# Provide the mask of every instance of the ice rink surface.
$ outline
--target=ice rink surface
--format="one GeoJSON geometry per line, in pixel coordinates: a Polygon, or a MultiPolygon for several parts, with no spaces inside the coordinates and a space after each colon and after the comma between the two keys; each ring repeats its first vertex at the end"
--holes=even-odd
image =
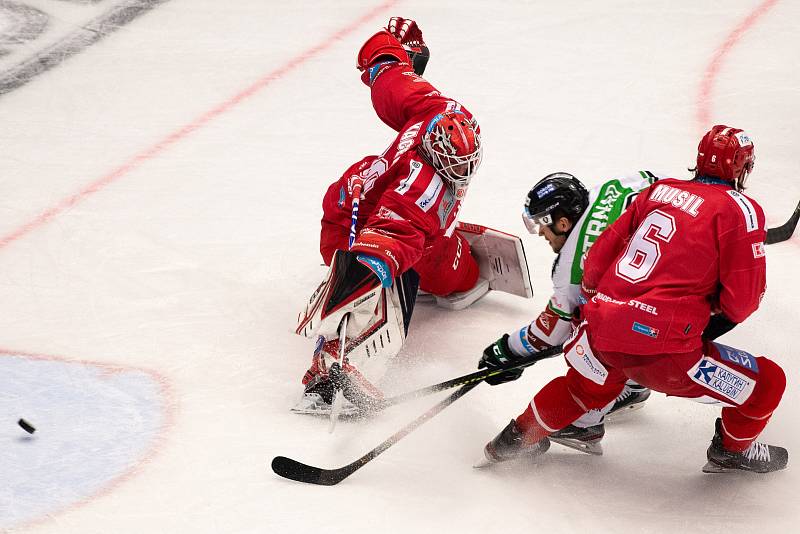
{"type": "MultiPolygon", "coordinates": [[[[516,382],[496,389],[482,385],[337,487],[310,487],[276,477],[268,467],[278,454],[328,468],[355,460],[436,401],[432,397],[391,409],[371,422],[342,422],[331,436],[326,421],[291,414],[314,343],[293,334],[296,315],[324,273],[317,250],[321,193],[349,164],[386,146],[395,135],[376,118],[354,65],[361,43],[395,14],[418,20],[433,54],[425,75],[437,88],[467,105],[481,121],[486,158],[466,200],[461,219],[523,235],[520,213],[525,192],[543,175],[564,169],[592,185],[617,174],[647,169],[686,178],[701,134],[716,122],[741,126],[754,138],[757,157],[748,192],[762,204],[772,227],[786,220],[800,197],[796,136],[800,113],[800,61],[797,32],[800,3],[789,0],[669,1],[340,1],[188,0],[147,1],[18,0],[0,2],[0,140],[0,530],[45,533],[242,532],[309,533],[550,532],[789,532],[800,520],[796,504],[800,475],[794,455],[788,470],[770,476],[701,474],[718,409],[655,394],[644,409],[607,427],[604,457],[592,457],[554,445],[544,458],[477,471],[471,467],[487,441],[521,411],[537,389],[565,369],[560,358],[538,364],[516,382]],[[30,436],[15,424],[22,416],[38,427],[30,436]]],[[[397,393],[470,372],[485,345],[536,316],[549,295],[552,253],[543,240],[525,236],[535,295],[532,301],[494,293],[459,313],[419,305],[405,349],[386,389],[397,393]]],[[[796,362],[798,237],[768,248],[768,291],[759,312],[720,341],[777,360],[789,375],[787,394],[762,438],[799,454],[800,440],[796,362]]]]}

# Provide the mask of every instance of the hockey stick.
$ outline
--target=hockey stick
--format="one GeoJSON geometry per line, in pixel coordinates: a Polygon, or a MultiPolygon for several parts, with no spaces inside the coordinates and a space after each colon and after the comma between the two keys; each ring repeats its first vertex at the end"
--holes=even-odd
{"type": "Polygon", "coordinates": [[[412,391],[384,399],[379,405],[375,406],[375,411],[379,410],[433,393],[460,386],[479,382],[502,373],[509,370],[526,368],[541,360],[556,356],[562,353],[563,349],[563,345],[556,345],[525,358],[508,364],[504,366],[492,369],[485,369],[412,391]]]}
{"type": "Polygon", "coordinates": [[[299,482],[329,486],[337,484],[368,463],[425,422],[439,413],[479,384],[478,380],[463,386],[408,424],[377,446],[355,461],[340,468],[326,469],[311,466],[283,456],[277,456],[272,460],[271,468],[279,476],[299,482]]]}
{"type": "Polygon", "coordinates": [[[345,360],[346,336],[346,332],[349,314],[345,314],[342,319],[339,330],[340,356],[341,365],[337,362],[332,363],[329,373],[332,379],[334,386],[334,397],[331,404],[331,408],[328,432],[333,433],[343,406],[344,398],[342,390],[343,388],[339,385],[341,380],[341,370],[345,360]]]}
{"type": "Polygon", "coordinates": [[[800,219],[800,201],[798,204],[789,220],[781,226],[774,228],[767,229],[767,235],[765,240],[765,244],[773,244],[782,242],[791,238],[798,223],[798,219],[800,219]]]}
{"type": "MultiPolygon", "coordinates": [[[[351,223],[348,242],[348,250],[351,249],[356,238],[356,230],[358,219],[361,192],[363,187],[363,178],[354,175],[350,177],[352,188],[352,200],[351,223]]],[[[344,396],[340,383],[341,377],[337,380],[334,380],[334,391],[329,420],[328,432],[333,433],[337,424],[343,406],[344,396]]],[[[340,356],[341,366],[336,362],[332,364],[331,369],[332,376],[340,377],[341,369],[345,364],[346,331],[348,315],[344,315],[339,333],[340,351],[340,356]]]]}
{"type": "Polygon", "coordinates": [[[352,183],[352,200],[351,223],[349,236],[348,249],[352,248],[352,246],[356,238],[356,228],[358,220],[359,207],[360,203],[360,198],[363,186],[363,179],[355,175],[351,177],[352,183]]]}

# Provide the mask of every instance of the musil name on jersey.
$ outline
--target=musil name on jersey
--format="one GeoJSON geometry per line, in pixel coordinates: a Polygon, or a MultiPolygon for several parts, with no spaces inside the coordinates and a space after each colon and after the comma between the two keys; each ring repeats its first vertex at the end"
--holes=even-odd
{"type": "Polygon", "coordinates": [[[662,184],[656,186],[651,192],[648,200],[665,204],[670,204],[678,208],[694,217],[698,216],[698,208],[704,201],[703,197],[666,185],[662,184]]]}

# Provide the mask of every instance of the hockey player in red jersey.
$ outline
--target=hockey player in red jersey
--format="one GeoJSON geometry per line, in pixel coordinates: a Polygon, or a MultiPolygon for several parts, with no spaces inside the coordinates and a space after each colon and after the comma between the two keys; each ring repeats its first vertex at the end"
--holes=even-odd
{"type": "MultiPolygon", "coordinates": [[[[588,191],[579,179],[569,173],[558,172],[547,175],[533,186],[526,196],[523,214],[523,220],[530,233],[541,236],[557,255],[551,270],[553,293],[544,309],[534,321],[504,335],[486,348],[479,362],[479,368],[500,366],[518,359],[528,358],[540,351],[555,345],[563,344],[570,336],[578,322],[574,312],[578,308],[583,267],[583,258],[601,232],[619,217],[638,194],[660,178],[648,170],[632,174],[610,178],[588,191]]],[[[629,380],[620,395],[601,410],[591,410],[569,425],[550,436],[552,441],[592,454],[602,454],[600,440],[604,434],[604,423],[606,416],[614,416],[642,407],[651,391],[629,380]]],[[[523,369],[518,367],[485,380],[492,386],[517,379],[522,375],[523,369]]]]}
{"type": "Polygon", "coordinates": [[[488,462],[504,461],[522,454],[535,455],[548,450],[548,436],[570,424],[588,409],[603,407],[619,394],[628,378],[665,394],[724,405],[708,451],[705,472],[719,472],[731,469],[767,472],[783,469],[789,460],[786,449],[756,441],[779,403],[786,385],[784,371],[771,359],[711,341],[744,320],[757,309],[766,286],[765,219],[761,207],[742,192],[754,161],[753,143],[743,130],[720,125],[711,129],[700,141],[693,180],[662,179],[640,194],[620,218],[603,232],[588,253],[584,264],[583,289],[588,302],[583,307],[584,321],[565,345],[564,352],[569,368],[567,374],[550,382],[534,396],[528,407],[484,448],[488,462]]]}
{"type": "Polygon", "coordinates": [[[478,280],[479,266],[471,254],[469,242],[455,231],[459,209],[483,156],[479,128],[475,119],[458,101],[445,97],[421,76],[429,53],[415,21],[394,17],[387,27],[368,38],[357,54],[357,68],[362,72],[361,79],[371,90],[372,104],[379,118],[399,134],[381,155],[368,156],[351,166],[327,191],[324,198],[320,250],[326,264],[331,266],[327,279],[313,297],[296,330],[310,337],[320,336],[312,363],[303,380],[310,411],[331,402],[334,390],[339,386],[353,403],[382,394],[373,384],[382,376],[388,362],[401,348],[418,286],[436,296],[471,290],[478,280]]]}

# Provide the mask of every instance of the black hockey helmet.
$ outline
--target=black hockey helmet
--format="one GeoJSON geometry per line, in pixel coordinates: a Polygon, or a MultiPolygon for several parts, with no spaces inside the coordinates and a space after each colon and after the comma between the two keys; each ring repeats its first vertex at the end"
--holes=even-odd
{"type": "Polygon", "coordinates": [[[523,220],[529,232],[536,234],[541,225],[550,226],[560,217],[565,216],[574,224],[581,216],[588,206],[589,202],[589,193],[582,183],[573,175],[563,172],[557,172],[548,175],[533,186],[526,196],[523,216],[523,220]]]}

